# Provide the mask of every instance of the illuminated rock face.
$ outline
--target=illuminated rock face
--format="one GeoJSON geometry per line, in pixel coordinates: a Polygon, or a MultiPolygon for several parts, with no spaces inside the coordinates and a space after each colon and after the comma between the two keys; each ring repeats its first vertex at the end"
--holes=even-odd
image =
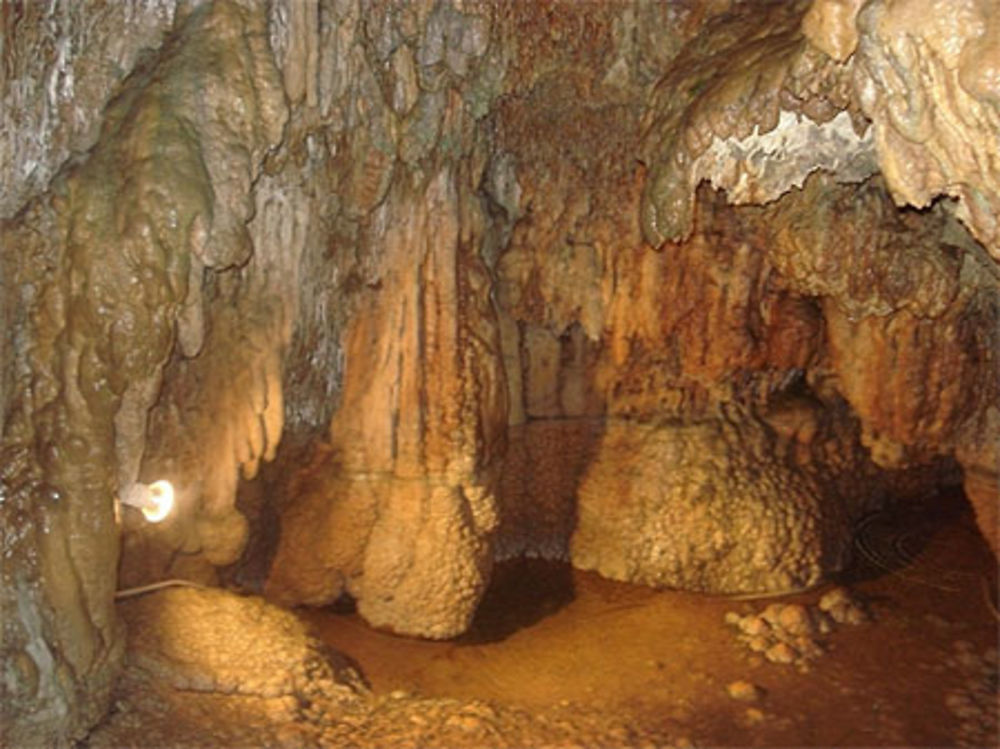
{"type": "Polygon", "coordinates": [[[236,562],[272,597],[286,603],[324,604],[349,593],[370,623],[405,633],[448,638],[468,626],[496,559],[526,554],[563,558],[621,579],[728,593],[783,589],[813,583],[842,564],[853,519],[892,493],[907,493],[943,460],[956,460],[985,536],[996,544],[998,315],[996,13],[986,0],[956,2],[602,3],[193,2],[58,6],[45,24],[35,3],[4,7],[0,119],[0,231],[3,574],[2,711],[11,743],[57,743],[81,735],[103,712],[123,646],[112,599],[115,588],[178,575],[213,582],[236,562]],[[116,522],[114,496],[165,477],[177,488],[175,514],[153,527],[128,508],[116,522]]]}
{"type": "Polygon", "coordinates": [[[644,424],[633,421],[610,421],[593,460],[580,481],[576,529],[572,538],[571,558],[575,566],[593,570],[613,579],[713,593],[772,592],[810,587],[846,563],[851,551],[850,523],[866,505],[873,506],[878,490],[874,484],[829,481],[852,469],[865,473],[863,456],[849,453],[828,424],[819,429],[815,415],[804,413],[804,420],[812,419],[812,434],[798,433],[801,440],[776,434],[763,422],[733,412],[725,419],[687,423],[644,424]],[[834,455],[816,454],[825,449],[838,452],[834,455]]]}
{"type": "Polygon", "coordinates": [[[3,611],[19,613],[3,618],[4,737],[14,746],[68,741],[81,734],[102,714],[121,656],[121,633],[113,605],[120,549],[113,497],[140,479],[148,419],[171,361],[198,353],[203,335],[203,274],[244,262],[254,252],[245,225],[253,210],[249,186],[257,178],[265,151],[279,141],[286,112],[277,72],[266,45],[264,18],[230,3],[199,7],[181,20],[159,55],[139,64],[103,113],[101,136],[86,157],[66,166],[48,187],[3,228],[4,321],[15,327],[4,336],[3,514],[4,533],[3,611]]]}
{"type": "Polygon", "coordinates": [[[493,494],[505,418],[503,381],[495,317],[488,300],[488,271],[475,249],[482,240],[477,208],[462,207],[453,175],[442,169],[416,196],[394,189],[381,209],[384,230],[370,238],[382,266],[375,269],[381,288],[367,295],[366,312],[353,318],[344,337],[346,364],[340,405],[330,428],[331,457],[325,467],[337,479],[298,497],[283,518],[282,535],[268,588],[269,594],[288,602],[330,603],[346,591],[357,597],[361,614],[371,623],[409,634],[446,638],[465,631],[489,577],[496,512],[493,494]]]}

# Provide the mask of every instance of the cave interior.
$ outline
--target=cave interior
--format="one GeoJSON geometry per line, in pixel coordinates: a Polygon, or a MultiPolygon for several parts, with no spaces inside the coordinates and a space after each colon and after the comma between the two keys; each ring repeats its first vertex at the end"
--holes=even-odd
{"type": "Polygon", "coordinates": [[[0,721],[6,746],[384,746],[997,745],[997,569],[1000,420],[1000,5],[993,0],[177,0],[0,2],[0,371],[2,551],[0,721]]]}

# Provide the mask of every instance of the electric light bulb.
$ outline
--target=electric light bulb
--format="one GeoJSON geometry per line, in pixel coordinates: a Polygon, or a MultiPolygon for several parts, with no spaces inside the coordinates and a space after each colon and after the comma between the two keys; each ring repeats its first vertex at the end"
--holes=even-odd
{"type": "Polygon", "coordinates": [[[146,507],[141,508],[144,516],[149,522],[158,523],[167,517],[173,508],[174,500],[174,491],[170,482],[166,480],[159,480],[148,486],[148,503],[146,507]]]}
{"type": "Polygon", "coordinates": [[[140,509],[147,521],[157,523],[165,519],[170,513],[174,504],[174,491],[170,482],[166,480],[159,480],[149,485],[138,483],[133,484],[122,494],[120,502],[140,509]]]}

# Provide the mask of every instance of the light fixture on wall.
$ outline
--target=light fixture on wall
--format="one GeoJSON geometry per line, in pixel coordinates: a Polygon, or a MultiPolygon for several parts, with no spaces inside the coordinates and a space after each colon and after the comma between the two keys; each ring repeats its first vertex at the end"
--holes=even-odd
{"type": "Polygon", "coordinates": [[[157,523],[165,519],[170,513],[174,504],[174,491],[171,483],[166,480],[160,480],[148,485],[136,482],[121,496],[121,503],[137,508],[142,512],[147,521],[157,523]]]}

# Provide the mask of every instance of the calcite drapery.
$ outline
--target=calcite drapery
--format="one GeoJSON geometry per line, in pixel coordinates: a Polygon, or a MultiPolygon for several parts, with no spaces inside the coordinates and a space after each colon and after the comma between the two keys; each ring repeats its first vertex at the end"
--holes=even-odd
{"type": "Polygon", "coordinates": [[[493,495],[498,450],[505,413],[495,325],[491,325],[486,269],[474,251],[477,233],[461,207],[457,187],[446,169],[440,172],[420,192],[398,187],[378,211],[389,220],[378,220],[374,254],[382,260],[379,289],[370,291],[371,302],[346,332],[347,367],[341,404],[330,428],[335,479],[299,498],[287,513],[268,590],[280,599],[318,603],[334,601],[345,590],[355,596],[366,620],[403,632],[443,638],[465,630],[488,579],[496,514],[493,495]]]}
{"type": "Polygon", "coordinates": [[[101,139],[90,155],[60,173],[47,196],[36,200],[3,228],[4,243],[19,254],[3,257],[21,291],[23,333],[31,345],[15,340],[12,392],[4,406],[4,525],[20,531],[4,535],[3,608],[19,615],[4,618],[3,722],[11,744],[63,743],[81,735],[103,712],[122,651],[113,605],[119,548],[113,496],[137,480],[146,437],[146,415],[155,398],[180,325],[195,354],[198,316],[184,313],[198,304],[201,278],[190,269],[239,263],[250,249],[244,224],[252,209],[247,195],[264,153],[280,136],[285,110],[264,36],[263,17],[226,1],[198,7],[182,18],[158,57],[137,67],[105,113],[101,139]]]}
{"type": "Polygon", "coordinates": [[[865,114],[873,121],[880,168],[898,204],[925,207],[942,195],[957,199],[956,214],[995,258],[1000,260],[1000,167],[994,157],[1000,147],[1000,10],[992,0],[959,0],[946,8],[933,0],[910,0],[901,4],[876,0],[865,5],[856,19],[860,37],[854,69],[854,86],[865,114]]]}

